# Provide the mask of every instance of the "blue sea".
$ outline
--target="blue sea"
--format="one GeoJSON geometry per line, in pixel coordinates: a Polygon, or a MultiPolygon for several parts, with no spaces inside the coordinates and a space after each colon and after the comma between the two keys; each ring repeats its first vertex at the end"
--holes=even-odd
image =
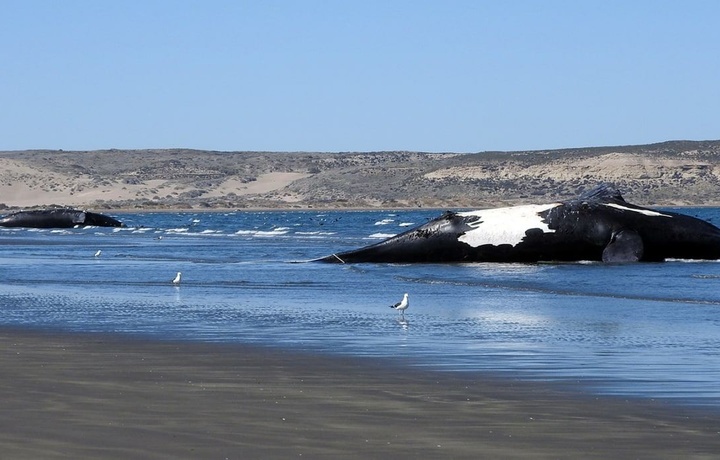
{"type": "MultiPolygon", "coordinates": [[[[69,331],[116,333],[162,339],[259,344],[274,347],[300,349],[319,354],[340,354],[394,360],[400,366],[421,367],[438,371],[505,375],[512,378],[570,384],[591,394],[638,398],[669,399],[672,403],[720,408],[720,261],[673,261],[641,264],[607,265],[598,263],[486,264],[371,264],[349,265],[313,263],[308,260],[376,242],[440,215],[438,210],[364,211],[172,212],[111,214],[126,223],[127,228],[85,228],[54,230],[0,229],[0,325],[69,331]],[[408,292],[411,304],[404,317],[388,307],[408,292]],[[170,283],[179,270],[184,278],[178,287],[170,283]]],[[[685,208],[677,211],[720,223],[719,208],[685,208]]]]}

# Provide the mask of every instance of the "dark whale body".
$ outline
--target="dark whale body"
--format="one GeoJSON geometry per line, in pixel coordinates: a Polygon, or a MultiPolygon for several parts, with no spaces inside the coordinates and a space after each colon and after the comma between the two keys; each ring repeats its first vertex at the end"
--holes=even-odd
{"type": "Polygon", "coordinates": [[[51,228],[69,228],[80,226],[122,227],[123,223],[111,217],[96,213],[68,208],[61,209],[39,210],[21,211],[12,213],[0,218],[0,227],[51,228]]]}
{"type": "Polygon", "coordinates": [[[574,199],[543,205],[532,205],[464,212],[448,212],[425,224],[375,244],[355,250],[331,255],[317,260],[339,263],[380,262],[403,263],[581,261],[625,262],[648,261],[662,261],[668,259],[720,259],[720,229],[703,220],[677,213],[653,210],[627,203],[618,191],[608,186],[600,186],[574,199]]]}

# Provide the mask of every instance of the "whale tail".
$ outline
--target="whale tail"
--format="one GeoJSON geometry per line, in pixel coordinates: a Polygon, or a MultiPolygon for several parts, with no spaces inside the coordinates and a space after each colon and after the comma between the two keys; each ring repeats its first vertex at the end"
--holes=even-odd
{"type": "Polygon", "coordinates": [[[578,196],[577,200],[584,201],[617,201],[625,203],[626,202],[619,190],[611,184],[604,183],[584,192],[578,196]]]}

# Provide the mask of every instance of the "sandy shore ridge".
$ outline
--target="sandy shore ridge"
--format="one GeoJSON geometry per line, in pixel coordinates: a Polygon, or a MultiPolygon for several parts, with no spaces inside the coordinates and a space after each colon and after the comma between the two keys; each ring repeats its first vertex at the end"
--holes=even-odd
{"type": "Polygon", "coordinates": [[[109,150],[82,152],[39,150],[0,152],[0,208],[23,208],[62,205],[104,210],[119,209],[368,208],[393,208],[422,207],[441,208],[490,207],[570,198],[600,183],[610,183],[618,187],[629,201],[644,205],[720,205],[720,141],[673,141],[647,145],[511,152],[454,153],[380,152],[309,153],[301,152],[220,152],[180,149],[156,150],[109,150]]]}

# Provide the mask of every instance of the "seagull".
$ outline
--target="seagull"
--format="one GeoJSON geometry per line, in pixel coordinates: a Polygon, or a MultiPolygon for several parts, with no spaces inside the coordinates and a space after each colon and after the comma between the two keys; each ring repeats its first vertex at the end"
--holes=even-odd
{"type": "Polygon", "coordinates": [[[98,250],[95,254],[95,255],[93,256],[98,257],[101,255],[102,251],[103,250],[98,250]]]}
{"type": "Polygon", "coordinates": [[[181,272],[177,272],[177,273],[175,277],[172,281],[173,284],[178,285],[180,284],[181,278],[181,272]]]}
{"type": "Polygon", "coordinates": [[[404,312],[409,306],[409,302],[408,295],[406,292],[403,297],[402,301],[390,306],[390,308],[393,308],[401,312],[404,317],[404,312]]]}

